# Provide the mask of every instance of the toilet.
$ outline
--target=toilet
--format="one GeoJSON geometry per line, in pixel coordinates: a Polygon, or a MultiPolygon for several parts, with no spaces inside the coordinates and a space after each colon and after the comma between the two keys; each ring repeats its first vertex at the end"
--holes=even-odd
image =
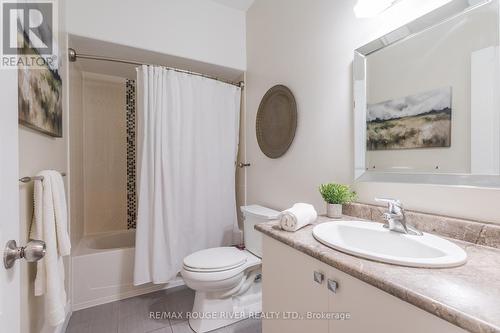
{"type": "Polygon", "coordinates": [[[254,225],[278,218],[279,212],[259,205],[241,206],[244,219],[243,224],[243,231],[245,242],[245,249],[240,249],[236,247],[219,247],[202,250],[191,254],[184,258],[181,274],[187,286],[196,291],[192,313],[189,314],[189,323],[192,329],[198,333],[208,332],[231,324],[246,318],[252,313],[261,313],[261,273],[262,237],[260,233],[254,229],[254,225]]]}

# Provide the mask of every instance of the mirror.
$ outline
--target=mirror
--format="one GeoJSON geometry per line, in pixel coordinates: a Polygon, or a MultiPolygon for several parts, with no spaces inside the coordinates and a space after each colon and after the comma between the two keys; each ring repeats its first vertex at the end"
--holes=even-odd
{"type": "Polygon", "coordinates": [[[499,45],[499,9],[498,0],[485,1],[454,0],[430,13],[394,31],[355,50],[353,66],[355,114],[355,176],[358,181],[403,182],[496,187],[500,187],[500,68],[499,45]]]}

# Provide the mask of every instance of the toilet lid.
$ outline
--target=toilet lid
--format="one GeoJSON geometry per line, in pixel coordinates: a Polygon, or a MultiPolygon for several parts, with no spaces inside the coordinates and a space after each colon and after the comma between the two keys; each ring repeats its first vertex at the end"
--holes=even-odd
{"type": "Polygon", "coordinates": [[[232,269],[242,265],[246,262],[247,258],[244,252],[234,247],[219,247],[217,248],[212,248],[199,251],[192,254],[184,258],[184,267],[189,270],[204,271],[219,271],[232,269]]]}

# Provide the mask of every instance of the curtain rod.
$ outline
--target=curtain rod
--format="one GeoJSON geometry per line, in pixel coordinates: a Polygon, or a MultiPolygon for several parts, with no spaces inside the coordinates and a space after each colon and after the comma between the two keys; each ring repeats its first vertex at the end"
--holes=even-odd
{"type": "MultiPolygon", "coordinates": [[[[158,65],[143,63],[138,61],[122,59],[88,54],[77,53],[75,49],[71,48],[68,48],[68,58],[70,62],[76,62],[78,58],[85,59],[115,62],[134,65],[138,66],[145,65],[154,66],[158,65]]],[[[219,77],[212,76],[205,74],[200,73],[166,66],[160,65],[160,66],[170,70],[182,73],[199,76],[218,81],[228,84],[236,86],[242,88],[245,86],[243,81],[238,82],[234,82],[218,78],[219,77]]]]}

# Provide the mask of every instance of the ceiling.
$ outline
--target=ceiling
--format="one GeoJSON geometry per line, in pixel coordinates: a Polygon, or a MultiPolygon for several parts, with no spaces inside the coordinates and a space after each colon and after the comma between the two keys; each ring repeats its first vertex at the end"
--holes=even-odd
{"type": "Polygon", "coordinates": [[[255,0],[210,0],[212,1],[223,5],[229,7],[239,10],[243,11],[247,11],[254,1],[255,0]]]}

